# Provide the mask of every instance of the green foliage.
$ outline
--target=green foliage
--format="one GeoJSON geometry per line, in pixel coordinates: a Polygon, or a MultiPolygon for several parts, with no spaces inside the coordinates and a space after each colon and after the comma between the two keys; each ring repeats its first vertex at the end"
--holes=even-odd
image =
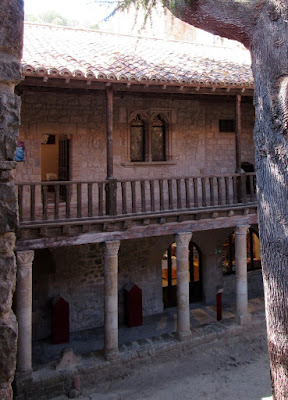
{"type": "Polygon", "coordinates": [[[39,17],[44,23],[60,25],[67,26],[68,24],[68,23],[67,19],[62,16],[58,13],[54,11],[46,11],[48,12],[41,13],[39,16],[39,17]]]}
{"type": "Polygon", "coordinates": [[[91,24],[93,25],[89,25],[88,28],[94,30],[99,30],[99,25],[97,24],[91,24]]]}
{"type": "Polygon", "coordinates": [[[64,26],[76,27],[79,23],[79,21],[75,20],[70,20],[66,18],[60,14],[52,10],[37,15],[29,14],[25,15],[25,21],[37,23],[42,24],[50,24],[64,26]]]}

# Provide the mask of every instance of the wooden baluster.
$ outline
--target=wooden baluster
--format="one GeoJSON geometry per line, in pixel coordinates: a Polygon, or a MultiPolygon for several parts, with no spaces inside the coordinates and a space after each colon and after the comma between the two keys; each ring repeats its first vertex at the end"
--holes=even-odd
{"type": "Polygon", "coordinates": [[[98,214],[99,216],[103,216],[104,206],[103,200],[104,192],[104,184],[102,183],[98,183],[98,214]]]}
{"type": "Polygon", "coordinates": [[[58,219],[59,217],[59,201],[60,195],[59,197],[60,188],[58,184],[54,184],[56,185],[53,185],[55,189],[54,204],[54,219],[58,219]]]}
{"type": "Polygon", "coordinates": [[[172,184],[172,180],[170,179],[167,180],[168,188],[168,197],[169,209],[173,209],[173,197],[172,184]]]}
{"type": "Polygon", "coordinates": [[[226,204],[230,204],[229,195],[229,177],[226,177],[224,178],[225,182],[225,196],[226,204]]]}
{"type": "Polygon", "coordinates": [[[41,189],[42,189],[42,218],[43,220],[47,220],[48,216],[48,190],[47,185],[44,184],[41,189]]]}
{"type": "Polygon", "coordinates": [[[146,213],[146,194],[145,189],[146,183],[145,181],[141,181],[141,204],[142,212],[146,213]]]}
{"type": "Polygon", "coordinates": [[[77,183],[77,218],[82,218],[82,185],[81,183],[77,183]]]}
{"type": "Polygon", "coordinates": [[[253,183],[253,199],[255,200],[257,199],[256,184],[256,174],[254,174],[252,179],[253,183]]]}
{"type": "Polygon", "coordinates": [[[246,204],[247,202],[247,198],[246,181],[246,175],[245,173],[241,174],[240,179],[240,180],[242,196],[242,200],[241,198],[242,203],[246,204]]]}
{"type": "Polygon", "coordinates": [[[193,183],[194,199],[194,205],[195,207],[199,207],[198,189],[198,178],[193,178],[193,183]]]}
{"type": "Polygon", "coordinates": [[[18,185],[18,203],[19,217],[19,221],[22,222],[23,220],[23,185],[18,185]]]}
{"type": "Polygon", "coordinates": [[[127,214],[127,199],[126,186],[126,182],[121,182],[122,201],[122,214],[127,214]]]}
{"type": "Polygon", "coordinates": [[[69,219],[71,218],[71,204],[70,206],[71,198],[71,184],[67,184],[66,187],[66,218],[69,219]]]}
{"type": "Polygon", "coordinates": [[[233,193],[233,202],[235,205],[238,201],[239,203],[239,185],[238,185],[239,183],[238,176],[232,176],[233,193]]]}
{"type": "Polygon", "coordinates": [[[31,221],[35,221],[35,185],[30,185],[30,219],[31,221]]]}
{"type": "Polygon", "coordinates": [[[182,209],[182,205],[181,192],[181,179],[176,179],[177,193],[177,209],[182,209]]]}
{"type": "Polygon", "coordinates": [[[136,183],[135,181],[131,181],[131,187],[132,203],[132,213],[136,213],[136,183]]]}
{"type": "Polygon", "coordinates": [[[159,198],[160,202],[160,210],[164,210],[164,203],[163,188],[163,181],[161,178],[159,181],[159,194],[160,200],[159,198]]]}
{"type": "Polygon", "coordinates": [[[88,193],[88,217],[92,217],[93,215],[93,195],[92,188],[93,190],[93,185],[92,183],[88,183],[87,185],[88,193]]]}
{"type": "Polygon", "coordinates": [[[248,180],[249,184],[250,195],[251,201],[255,200],[254,182],[254,175],[247,175],[248,180]]]}
{"type": "Polygon", "coordinates": [[[202,205],[203,207],[207,207],[206,191],[206,180],[205,178],[201,178],[202,194],[202,205]]]}
{"type": "Polygon", "coordinates": [[[252,201],[253,196],[251,184],[251,180],[252,176],[248,174],[246,176],[246,191],[247,197],[249,194],[249,200],[247,199],[248,201],[252,201]]]}
{"type": "Polygon", "coordinates": [[[155,191],[154,180],[151,180],[150,183],[150,195],[151,207],[151,211],[155,211],[155,191]]]}
{"type": "Polygon", "coordinates": [[[213,177],[209,177],[210,194],[210,206],[214,206],[215,205],[214,188],[214,181],[213,177]]]}
{"type": "Polygon", "coordinates": [[[221,182],[221,177],[217,177],[216,179],[217,185],[217,204],[220,205],[222,204],[222,197],[221,182]]]}
{"type": "Polygon", "coordinates": [[[185,188],[186,204],[186,208],[190,208],[190,191],[189,182],[189,178],[185,178],[185,188]]]}

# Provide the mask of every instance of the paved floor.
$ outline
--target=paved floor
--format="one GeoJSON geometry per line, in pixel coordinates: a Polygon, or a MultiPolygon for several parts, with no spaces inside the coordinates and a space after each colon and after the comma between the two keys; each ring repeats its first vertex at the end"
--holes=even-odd
{"type": "MultiPolygon", "coordinates": [[[[33,366],[44,364],[60,358],[61,351],[66,347],[72,348],[75,354],[79,355],[103,349],[104,343],[104,332],[103,327],[84,331],[71,333],[69,343],[54,345],[49,339],[45,340],[37,341],[33,343],[33,366]]],[[[143,318],[143,325],[138,327],[129,328],[123,325],[119,327],[119,345],[122,345],[143,339],[162,335],[168,333],[176,332],[177,318],[177,308],[168,308],[163,313],[143,318]]],[[[206,325],[216,322],[216,306],[208,306],[198,303],[190,304],[191,329],[201,326],[206,325]]],[[[249,311],[253,313],[264,309],[264,301],[262,297],[249,300],[249,311]]],[[[235,306],[230,309],[225,309],[222,314],[223,320],[226,320],[235,318],[235,306]]]]}

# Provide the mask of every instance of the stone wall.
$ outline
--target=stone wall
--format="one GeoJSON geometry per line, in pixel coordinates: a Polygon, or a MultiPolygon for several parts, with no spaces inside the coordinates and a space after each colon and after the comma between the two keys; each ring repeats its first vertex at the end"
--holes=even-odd
{"type": "MultiPolygon", "coordinates": [[[[264,296],[264,292],[262,275],[262,271],[260,268],[259,270],[249,271],[247,276],[248,282],[248,298],[255,298],[264,296]]],[[[230,307],[231,305],[236,303],[236,274],[229,275],[223,276],[223,289],[224,287],[222,298],[222,303],[224,307],[230,307]]]]}
{"type": "MultiPolygon", "coordinates": [[[[103,249],[101,244],[89,244],[87,245],[40,250],[36,251],[33,266],[33,333],[34,339],[44,338],[51,335],[52,300],[60,295],[70,303],[70,331],[78,331],[103,326],[104,320],[104,266],[103,249]]],[[[124,323],[126,306],[124,299],[124,292],[128,283],[136,283],[143,291],[143,316],[159,313],[163,310],[161,273],[161,257],[173,238],[150,238],[121,242],[119,253],[119,277],[118,282],[119,304],[119,317],[120,323],[124,323]]]]}
{"type": "MultiPolygon", "coordinates": [[[[226,102],[218,96],[208,100],[197,100],[192,96],[188,99],[167,99],[143,96],[129,96],[125,94],[121,97],[114,95],[114,168],[116,178],[166,177],[235,172],[235,135],[231,133],[219,133],[219,119],[233,119],[235,112],[234,98],[226,102]],[[129,164],[129,135],[128,122],[131,114],[136,111],[142,111],[148,114],[154,111],[162,112],[168,117],[171,137],[171,150],[173,165],[166,164],[158,166],[148,164],[144,166],[137,166],[129,164]]],[[[104,93],[96,90],[93,94],[81,95],[58,93],[28,93],[24,91],[22,98],[22,122],[20,138],[25,144],[25,161],[17,165],[16,181],[41,181],[41,138],[43,134],[66,134],[71,140],[71,180],[101,180],[106,178],[106,153],[105,106],[106,102],[104,93]]],[[[254,163],[253,146],[253,138],[254,110],[252,104],[243,103],[242,108],[242,124],[243,130],[241,138],[242,160],[254,163]]]]}
{"type": "Polygon", "coordinates": [[[2,0],[0,4],[0,47],[1,51],[0,64],[0,222],[0,322],[0,399],[5,400],[12,399],[11,381],[13,381],[16,363],[17,333],[17,325],[15,316],[11,309],[13,293],[15,289],[16,277],[16,266],[14,253],[15,239],[15,232],[17,228],[17,210],[13,179],[13,170],[16,166],[13,161],[16,147],[19,123],[19,110],[20,102],[18,97],[14,93],[15,86],[20,80],[20,61],[22,49],[23,17],[23,2],[15,0],[2,0]]]}

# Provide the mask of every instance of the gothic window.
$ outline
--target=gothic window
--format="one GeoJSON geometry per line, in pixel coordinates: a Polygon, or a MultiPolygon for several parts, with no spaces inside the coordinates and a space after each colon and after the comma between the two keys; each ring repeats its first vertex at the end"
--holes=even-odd
{"type": "Polygon", "coordinates": [[[151,145],[152,161],[165,161],[166,159],[165,148],[165,125],[159,115],[152,121],[151,133],[152,135],[151,141],[151,145]]]}
{"type": "Polygon", "coordinates": [[[152,162],[167,161],[168,157],[167,154],[167,124],[161,116],[162,115],[154,115],[152,119],[142,118],[141,114],[137,114],[135,118],[130,123],[130,162],[152,162]]]}
{"type": "Polygon", "coordinates": [[[130,130],[130,157],[131,161],[144,161],[145,159],[145,127],[144,123],[140,118],[138,114],[135,119],[131,121],[130,130]]]}

